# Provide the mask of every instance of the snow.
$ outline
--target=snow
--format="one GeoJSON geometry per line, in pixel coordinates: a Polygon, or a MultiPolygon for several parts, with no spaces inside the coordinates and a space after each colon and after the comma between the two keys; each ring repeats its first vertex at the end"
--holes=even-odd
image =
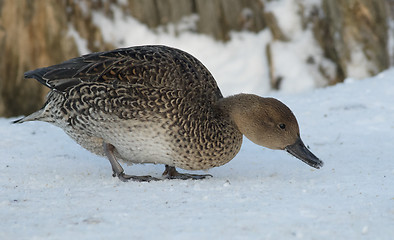
{"type": "Polygon", "coordinates": [[[312,25],[302,26],[300,14],[304,14],[303,18],[308,18],[314,7],[318,8],[321,4],[321,0],[304,0],[300,1],[286,0],[280,1],[271,1],[266,4],[265,9],[268,12],[272,12],[276,18],[278,25],[289,41],[270,41],[273,61],[273,65],[276,76],[282,79],[280,86],[281,90],[287,92],[301,92],[305,90],[323,86],[327,84],[326,76],[334,80],[336,68],[333,62],[324,57],[323,51],[316,40],[313,34],[312,25]]]}
{"type": "Polygon", "coordinates": [[[288,93],[295,92],[301,92],[306,90],[315,88],[318,86],[324,86],[326,82],[319,69],[316,68],[316,65],[320,66],[329,77],[333,79],[335,75],[335,67],[333,63],[323,57],[324,53],[318,46],[318,44],[314,38],[311,30],[301,32],[298,36],[294,37],[292,43],[279,41],[271,43],[271,49],[276,54],[272,57],[275,69],[278,73],[277,75],[282,77],[283,81],[280,85],[280,90],[288,93]],[[312,63],[307,64],[308,60],[312,63]]]}
{"type": "MultiPolygon", "coordinates": [[[[325,166],[319,170],[313,169],[285,152],[264,149],[246,140],[239,154],[229,164],[207,171],[215,177],[199,181],[168,180],[148,183],[130,182],[124,183],[112,177],[108,160],[94,155],[81,148],[59,129],[47,123],[34,122],[17,125],[10,124],[13,119],[0,119],[0,165],[2,176],[0,180],[0,216],[2,220],[0,227],[0,239],[105,239],[128,238],[151,239],[159,237],[165,239],[372,239],[391,239],[394,234],[394,163],[393,159],[394,125],[394,107],[392,103],[394,96],[394,68],[375,77],[359,81],[349,79],[345,83],[326,88],[307,91],[300,94],[287,94],[276,92],[271,94],[286,103],[297,116],[301,129],[302,138],[315,154],[325,161],[325,166]]],[[[164,166],[156,165],[124,166],[126,172],[131,174],[160,176],[164,166]]]]}
{"type": "Polygon", "coordinates": [[[298,1],[287,0],[275,1],[268,2],[265,6],[265,11],[271,12],[275,15],[281,31],[290,37],[294,35],[299,33],[302,29],[301,23],[301,19],[299,17],[299,8],[300,4],[298,1]]]}
{"type": "Polygon", "coordinates": [[[377,72],[377,66],[364,54],[363,50],[363,46],[358,45],[355,40],[350,38],[349,41],[353,43],[349,45],[353,47],[351,47],[350,54],[350,60],[347,65],[346,68],[346,74],[354,78],[361,79],[366,77],[370,75],[371,72],[377,72]],[[359,69],[361,68],[358,66],[367,66],[364,68],[359,69]]]}
{"type": "MultiPolygon", "coordinates": [[[[69,24],[68,28],[68,32],[67,35],[73,38],[76,43],[79,53],[82,55],[90,53],[89,49],[88,48],[88,43],[86,39],[83,39],[80,35],[76,30],[73,25],[69,24]]],[[[84,5],[84,2],[81,2],[81,5],[84,5]]]]}

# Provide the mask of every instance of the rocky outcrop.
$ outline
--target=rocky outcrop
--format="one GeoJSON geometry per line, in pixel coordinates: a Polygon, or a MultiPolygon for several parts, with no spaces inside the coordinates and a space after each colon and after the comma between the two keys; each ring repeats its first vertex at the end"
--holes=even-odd
{"type": "Polygon", "coordinates": [[[23,78],[23,73],[28,70],[54,64],[79,55],[78,50],[73,38],[69,33],[70,27],[74,27],[78,31],[82,38],[88,39],[89,49],[94,50],[102,50],[112,48],[103,42],[99,29],[93,25],[89,13],[84,13],[79,4],[72,1],[40,0],[31,1],[29,0],[5,0],[0,2],[0,50],[1,54],[0,63],[0,116],[14,116],[29,113],[41,107],[47,91],[48,90],[35,81],[25,81],[23,78]]]}
{"type": "Polygon", "coordinates": [[[25,82],[23,79],[23,72],[29,69],[55,62],[59,62],[68,57],[74,56],[78,53],[72,39],[67,37],[67,20],[66,15],[58,15],[57,13],[63,10],[65,6],[55,1],[18,1],[6,0],[1,2],[0,11],[0,50],[1,54],[0,63],[0,112],[2,116],[11,116],[25,113],[32,110],[37,107],[38,102],[42,102],[42,98],[45,90],[34,81],[29,81],[25,82]]]}
{"type": "Polygon", "coordinates": [[[256,32],[264,28],[265,24],[263,14],[263,3],[259,0],[190,0],[186,1],[172,0],[129,0],[128,9],[133,17],[153,28],[170,23],[175,23],[179,21],[184,17],[194,14],[199,17],[197,24],[197,32],[210,35],[219,40],[229,40],[229,31],[234,30],[238,31],[243,30],[247,30],[256,32]]]}
{"type": "Polygon", "coordinates": [[[388,18],[389,11],[387,11],[389,2],[382,0],[349,0],[345,1],[341,0],[323,0],[322,8],[324,12],[324,17],[316,24],[315,35],[328,58],[337,64],[337,81],[342,81],[345,77],[350,76],[356,78],[364,78],[376,74],[389,67],[388,40],[388,18]],[[365,66],[364,72],[359,70],[359,65],[365,66]]]}

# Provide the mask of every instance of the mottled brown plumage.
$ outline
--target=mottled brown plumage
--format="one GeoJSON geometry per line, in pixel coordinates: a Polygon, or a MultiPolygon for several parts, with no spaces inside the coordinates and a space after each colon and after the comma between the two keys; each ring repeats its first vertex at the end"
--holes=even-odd
{"type": "MultiPolygon", "coordinates": [[[[165,176],[169,178],[192,179],[204,178],[206,175],[179,174],[174,167],[192,170],[207,169],[225,164],[237,154],[242,144],[242,133],[258,144],[277,149],[285,149],[300,140],[297,121],[291,111],[283,104],[277,100],[248,94],[243,94],[223,98],[214,78],[201,62],[189,54],[180,50],[164,46],[140,46],[98,53],[93,53],[69,60],[60,64],[24,73],[26,78],[33,78],[52,89],[43,108],[17,122],[37,120],[49,122],[61,128],[79,144],[90,151],[99,155],[107,156],[111,163],[115,175],[124,181],[129,179],[146,181],[158,179],[148,176],[131,176],[125,174],[117,159],[127,163],[160,163],[166,165],[165,176]]],[[[305,149],[297,147],[307,155],[305,162],[315,167],[321,166],[322,162],[305,149]]]]}

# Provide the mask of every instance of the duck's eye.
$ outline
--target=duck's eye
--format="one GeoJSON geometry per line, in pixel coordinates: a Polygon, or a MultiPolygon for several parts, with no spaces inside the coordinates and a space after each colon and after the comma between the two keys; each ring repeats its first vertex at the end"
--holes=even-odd
{"type": "Polygon", "coordinates": [[[279,127],[282,129],[285,129],[286,127],[286,125],[282,123],[280,125],[279,123],[279,127]]]}

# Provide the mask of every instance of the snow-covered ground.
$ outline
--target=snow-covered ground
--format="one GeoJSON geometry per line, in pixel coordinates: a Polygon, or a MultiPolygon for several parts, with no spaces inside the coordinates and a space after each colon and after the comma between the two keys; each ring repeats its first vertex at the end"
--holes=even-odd
{"type": "MultiPolygon", "coordinates": [[[[13,119],[0,119],[0,193],[0,239],[181,239],[392,239],[394,235],[394,104],[394,68],[372,78],[359,81],[349,80],[345,83],[323,89],[312,90],[298,94],[272,94],[286,103],[294,112],[298,119],[304,141],[318,157],[325,161],[325,166],[319,170],[313,169],[285,152],[263,149],[246,140],[238,156],[227,164],[209,171],[214,177],[206,180],[196,181],[169,180],[149,183],[129,182],[125,183],[111,177],[111,169],[108,160],[91,154],[75,143],[61,130],[49,124],[37,122],[14,125],[10,123],[13,119]]],[[[154,165],[135,165],[124,168],[127,173],[160,176],[164,166],[154,165]]]]}

